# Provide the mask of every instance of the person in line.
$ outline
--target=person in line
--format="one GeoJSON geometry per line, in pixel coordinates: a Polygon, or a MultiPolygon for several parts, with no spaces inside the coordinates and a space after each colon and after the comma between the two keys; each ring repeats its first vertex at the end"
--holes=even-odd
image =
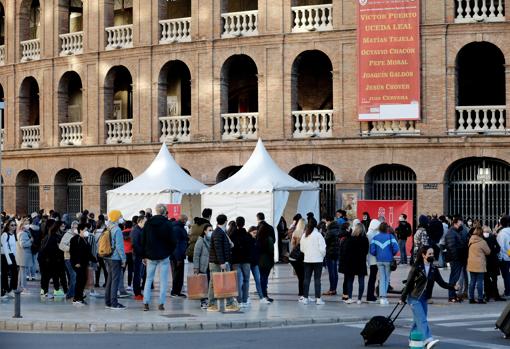
{"type": "Polygon", "coordinates": [[[142,258],[143,254],[142,238],[142,234],[144,226],[146,222],[146,218],[144,214],[143,216],[138,216],[137,222],[131,231],[130,235],[133,251],[133,285],[134,299],[137,301],[143,301],[143,298],[141,284],[141,278],[143,266],[142,258]]]}
{"type": "Polygon", "coordinates": [[[368,233],[369,229],[371,221],[372,221],[370,216],[368,212],[363,212],[362,217],[361,223],[363,224],[368,235],[368,233]]]}
{"type": "Polygon", "coordinates": [[[400,253],[400,264],[408,264],[407,255],[407,249],[406,247],[408,238],[412,236],[412,230],[411,226],[407,221],[407,215],[403,213],[399,216],[399,225],[395,229],[395,231],[398,241],[400,253]]]}
{"type": "Polygon", "coordinates": [[[91,246],[88,241],[89,235],[88,224],[80,223],[78,226],[78,235],[73,236],[70,242],[70,261],[76,273],[76,280],[75,291],[73,301],[73,305],[83,306],[87,304],[84,299],[84,289],[87,281],[88,273],[88,267],[90,262],[97,262],[91,251],[91,246]]]}
{"type": "Polygon", "coordinates": [[[184,272],[186,252],[188,245],[188,235],[185,229],[185,225],[188,219],[186,215],[182,214],[179,218],[173,225],[173,229],[177,244],[175,249],[170,258],[171,262],[172,276],[172,284],[171,297],[186,298],[186,295],[181,292],[184,284],[184,272]]]}
{"type": "Polygon", "coordinates": [[[498,289],[499,261],[498,257],[501,250],[496,238],[496,237],[488,226],[483,226],[483,238],[489,247],[491,251],[490,255],[487,258],[487,271],[484,276],[484,287],[485,299],[488,303],[492,298],[495,301],[506,301],[506,299],[501,296],[498,289]]]}
{"type": "Polygon", "coordinates": [[[337,224],[340,226],[345,223],[348,222],[346,215],[346,211],[341,209],[339,209],[338,211],[337,209],[335,216],[337,224]]]}
{"type": "Polygon", "coordinates": [[[429,220],[426,215],[421,215],[420,214],[418,227],[414,235],[413,240],[414,244],[413,253],[416,257],[422,246],[429,246],[429,237],[427,231],[429,224],[429,220]]]}
{"type": "Polygon", "coordinates": [[[353,289],[354,279],[357,275],[358,281],[358,297],[357,304],[361,304],[364,291],[365,281],[365,277],[367,274],[367,263],[366,263],[369,246],[368,238],[366,236],[363,224],[358,223],[354,225],[354,228],[352,234],[346,238],[343,244],[344,250],[346,253],[345,263],[340,265],[341,270],[344,274],[347,281],[347,287],[348,299],[344,301],[347,304],[351,304],[355,302],[353,299],[353,289]]]}
{"type": "Polygon", "coordinates": [[[113,310],[123,310],[127,308],[124,305],[118,302],[118,295],[120,279],[122,276],[122,269],[125,265],[126,261],[126,257],[124,249],[123,236],[119,224],[125,223],[122,214],[119,210],[113,210],[108,213],[109,224],[106,231],[102,234],[109,234],[112,250],[112,255],[104,257],[107,268],[108,275],[105,292],[105,308],[113,310]]]}
{"type": "MultiPolygon", "coordinates": [[[[108,276],[108,274],[104,258],[97,256],[98,266],[95,272],[95,287],[98,288],[100,287],[100,283],[101,271],[103,271],[104,281],[101,287],[105,288],[108,276]]],[[[94,236],[96,241],[98,242],[100,237],[106,228],[106,224],[104,215],[100,214],[96,223],[96,227],[94,231],[94,236]]]]}
{"type": "MultiPolygon", "coordinates": [[[[231,246],[230,241],[227,235],[227,217],[223,214],[221,214],[216,217],[217,227],[213,232],[211,238],[211,244],[209,254],[209,268],[211,275],[214,273],[230,270],[231,252],[231,246]]],[[[219,310],[217,300],[214,296],[214,283],[212,280],[209,284],[209,293],[208,291],[209,304],[207,310],[209,312],[218,312],[219,310]]],[[[224,311],[231,312],[238,311],[239,309],[233,297],[226,300],[227,304],[224,311]]]]}
{"type": "Polygon", "coordinates": [[[483,294],[484,286],[484,276],[487,271],[487,265],[486,258],[491,254],[491,250],[483,238],[483,230],[480,225],[476,225],[469,241],[468,260],[467,269],[470,273],[469,296],[469,303],[472,304],[478,303],[479,304],[486,304],[483,294]],[[478,300],[475,302],[474,296],[475,286],[477,287],[478,295],[478,300]]]}
{"type": "MultiPolygon", "coordinates": [[[[198,239],[195,244],[193,258],[192,256],[194,270],[194,274],[203,274],[207,275],[208,284],[210,281],[209,258],[209,254],[211,243],[211,239],[213,231],[212,224],[207,224],[202,225],[204,230],[201,235],[198,239]]],[[[207,310],[208,305],[208,299],[204,297],[201,301],[201,309],[207,310]]]]}
{"type": "Polygon", "coordinates": [[[238,282],[238,302],[241,308],[246,308],[249,306],[248,301],[249,293],[250,271],[251,271],[250,264],[252,258],[251,254],[252,250],[252,239],[244,227],[245,225],[245,221],[244,217],[236,217],[236,230],[231,234],[231,239],[234,246],[232,249],[232,259],[233,269],[237,270],[238,282]]]}
{"type": "Polygon", "coordinates": [[[143,257],[147,268],[146,278],[143,301],[144,305],[144,311],[149,311],[151,298],[151,289],[157,268],[159,265],[160,285],[159,301],[158,310],[163,311],[165,310],[164,306],[166,302],[166,293],[168,285],[168,280],[170,264],[170,257],[176,248],[177,242],[173,225],[167,218],[167,207],[163,204],[158,204],[155,209],[156,215],[152,216],[145,224],[142,234],[143,257]]]}
{"type": "MultiPolygon", "coordinates": [[[[132,285],[133,277],[133,248],[131,238],[131,233],[133,226],[137,222],[130,221],[126,221],[124,225],[124,229],[122,231],[123,236],[124,248],[126,256],[126,265],[123,267],[121,294],[126,293],[133,291],[132,285]],[[127,288],[124,288],[124,279],[127,270],[127,288]],[[123,288],[125,292],[122,292],[123,288]]],[[[135,216],[134,218],[135,220],[139,217],[135,216]]]]}
{"type": "Polygon", "coordinates": [[[387,294],[391,272],[390,268],[390,264],[394,257],[398,252],[399,248],[396,239],[388,231],[388,224],[384,222],[379,225],[379,233],[374,236],[370,245],[370,254],[376,257],[378,270],[380,277],[379,288],[380,305],[388,305],[387,294]]]}
{"type": "Polygon", "coordinates": [[[10,297],[14,298],[14,290],[16,290],[18,285],[18,266],[16,260],[17,246],[17,237],[16,233],[17,225],[15,220],[10,220],[4,225],[0,239],[1,253],[1,298],[6,299],[4,298],[10,297]]]}
{"type": "Polygon", "coordinates": [[[326,230],[327,229],[325,237],[326,245],[326,263],[328,271],[329,279],[330,286],[328,291],[322,294],[328,296],[333,296],[337,294],[338,276],[338,266],[340,255],[340,228],[339,224],[335,221],[331,215],[325,215],[326,230]]]}
{"type": "Polygon", "coordinates": [[[501,229],[497,235],[497,240],[500,247],[500,269],[501,273],[504,283],[504,297],[510,297],[510,216],[504,214],[500,220],[501,229]]]}
{"type": "Polygon", "coordinates": [[[317,221],[312,216],[308,221],[305,232],[300,241],[301,250],[304,255],[304,272],[303,295],[305,299],[302,303],[306,305],[310,303],[309,295],[309,291],[312,273],[314,276],[315,300],[317,305],[321,305],[325,304],[321,297],[321,278],[323,261],[326,254],[326,243],[323,236],[317,231],[317,221]]]}
{"type": "Polygon", "coordinates": [[[186,254],[190,263],[193,263],[193,260],[195,245],[198,240],[201,236],[204,230],[205,224],[211,224],[210,222],[212,214],[212,210],[209,208],[204,208],[202,212],[202,217],[195,217],[194,222],[191,226],[191,231],[189,235],[189,243],[186,254]]]}
{"type": "Polygon", "coordinates": [[[278,238],[279,263],[280,262],[281,263],[285,261],[284,257],[288,251],[284,251],[283,245],[283,241],[287,236],[288,229],[287,224],[287,223],[284,217],[282,216],[279,221],[276,231],[277,231],[278,235],[277,240],[278,238]]]}
{"type": "MultiPolygon", "coordinates": [[[[301,250],[301,255],[297,258],[289,257],[290,264],[291,264],[294,270],[295,274],[298,279],[298,302],[302,303],[305,301],[303,284],[304,282],[304,261],[302,257],[301,259],[302,252],[301,250]]],[[[293,230],[290,244],[290,248],[291,252],[295,249],[300,247],[300,242],[305,230],[306,226],[305,220],[300,217],[293,230]]]]}
{"type": "MultiPolygon", "coordinates": [[[[460,235],[463,229],[462,226],[463,222],[460,218],[456,217],[452,219],[452,225],[445,236],[445,262],[450,263],[450,267],[451,269],[449,279],[449,284],[456,284],[458,281],[462,272],[463,246],[460,235]]],[[[455,290],[449,290],[449,303],[457,303],[463,301],[457,295],[455,290]]]]}
{"type": "Polygon", "coordinates": [[[58,224],[51,219],[50,219],[45,229],[49,229],[48,232],[43,239],[41,243],[41,249],[38,256],[41,274],[41,290],[40,295],[49,299],[56,297],[64,297],[66,292],[61,289],[61,280],[59,276],[60,265],[64,264],[64,257],[62,252],[59,248],[59,241],[58,234],[60,227],[59,222],[58,224]],[[49,287],[50,279],[52,278],[54,290],[53,295],[49,294],[49,287]]]}
{"type": "Polygon", "coordinates": [[[268,296],[268,284],[269,276],[274,265],[274,251],[275,235],[274,228],[266,222],[264,213],[260,212],[256,214],[257,222],[257,244],[259,251],[259,264],[261,284],[262,292],[264,297],[260,302],[264,304],[269,304],[273,302],[273,299],[268,296]]]}
{"type": "MultiPolygon", "coordinates": [[[[70,242],[72,238],[78,234],[78,221],[73,221],[71,224],[71,228],[65,232],[59,244],[59,249],[64,252],[64,260],[65,266],[67,270],[69,281],[68,291],[66,295],[66,299],[73,299],[74,297],[76,282],[76,274],[70,260],[70,242]]],[[[59,229],[62,231],[63,228],[64,232],[66,227],[64,222],[61,222],[59,229]]]]}
{"type": "Polygon", "coordinates": [[[100,293],[96,291],[94,280],[95,273],[99,266],[97,261],[98,247],[98,242],[94,233],[96,224],[96,222],[92,220],[95,225],[92,225],[90,217],[94,217],[93,213],[89,213],[89,218],[86,224],[87,228],[87,243],[89,244],[91,253],[95,260],[90,261],[88,266],[87,275],[86,286],[89,290],[89,297],[103,297],[100,293]]]}
{"type": "MultiPolygon", "coordinates": [[[[375,295],[375,287],[377,279],[378,269],[377,264],[377,260],[375,256],[372,256],[369,252],[368,257],[368,263],[370,270],[368,282],[367,293],[367,297],[366,295],[367,302],[372,304],[377,302],[377,299],[375,295]]],[[[380,221],[376,219],[371,219],[367,233],[367,237],[369,241],[369,244],[371,244],[374,237],[379,232],[380,221]]]]}
{"type": "MultiPolygon", "coordinates": [[[[248,229],[248,233],[251,237],[250,243],[251,251],[250,255],[251,255],[250,267],[256,288],[257,294],[260,301],[264,298],[261,285],[260,276],[259,262],[260,256],[260,252],[258,246],[256,242],[257,230],[257,226],[252,226],[248,229]]],[[[250,297],[248,297],[247,303],[250,304],[250,297]]]]}
{"type": "Polygon", "coordinates": [[[28,295],[27,282],[29,275],[30,271],[33,265],[32,250],[31,250],[33,239],[30,233],[30,226],[28,218],[25,222],[25,225],[21,226],[18,234],[17,245],[16,258],[20,273],[19,280],[21,286],[19,290],[24,293],[28,295]]]}
{"type": "Polygon", "coordinates": [[[446,283],[443,279],[437,267],[433,264],[434,260],[434,251],[432,247],[426,246],[422,246],[417,255],[415,263],[409,272],[406,283],[401,296],[400,303],[408,303],[411,307],[413,314],[413,324],[410,332],[419,331],[423,337],[426,349],[431,349],[439,343],[439,340],[433,338],[429,327],[427,318],[428,308],[428,300],[431,298],[434,285],[437,282],[440,287],[456,292],[454,284],[446,283]]]}

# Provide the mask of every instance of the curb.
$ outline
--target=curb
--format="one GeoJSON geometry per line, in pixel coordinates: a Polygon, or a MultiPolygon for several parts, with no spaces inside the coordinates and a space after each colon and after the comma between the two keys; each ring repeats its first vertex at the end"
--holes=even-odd
{"type": "Polygon", "coordinates": [[[49,321],[13,319],[11,320],[0,320],[0,332],[45,332],[56,333],[60,332],[67,333],[100,333],[123,332],[170,332],[195,331],[254,329],[258,328],[265,329],[320,324],[342,324],[366,321],[371,317],[354,317],[350,318],[332,317],[324,317],[322,318],[312,318],[283,320],[241,321],[207,322],[193,321],[173,323],[171,322],[128,322],[124,323],[120,322],[91,322],[87,323],[70,321],[49,321]]]}

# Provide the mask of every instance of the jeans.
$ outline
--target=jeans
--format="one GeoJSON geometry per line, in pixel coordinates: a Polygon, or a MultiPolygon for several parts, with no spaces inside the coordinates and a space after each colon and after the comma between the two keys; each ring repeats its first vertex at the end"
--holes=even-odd
{"type": "Polygon", "coordinates": [[[408,301],[407,301],[411,308],[413,313],[413,325],[411,329],[411,333],[416,330],[419,331],[422,335],[423,340],[427,340],[431,338],[431,334],[427,319],[427,314],[428,310],[427,299],[424,297],[418,298],[408,297],[408,301]]]}
{"type": "Polygon", "coordinates": [[[143,263],[141,258],[135,255],[133,255],[133,267],[134,271],[133,276],[133,287],[134,295],[137,296],[142,294],[141,285],[141,275],[143,263]]]}
{"type": "Polygon", "coordinates": [[[38,257],[38,253],[34,253],[36,254],[32,254],[32,267],[30,267],[28,272],[28,276],[35,277],[35,276],[37,273],[39,267],[37,257],[38,257]]]}
{"type": "Polygon", "coordinates": [[[268,291],[267,293],[268,285],[268,281],[270,273],[272,268],[265,268],[259,267],[260,271],[260,280],[263,297],[268,298],[268,291]]]}
{"type": "Polygon", "coordinates": [[[459,292],[463,294],[464,294],[468,293],[469,283],[468,273],[465,264],[463,264],[460,278],[459,279],[459,288],[460,286],[459,292]]]}
{"type": "Polygon", "coordinates": [[[400,263],[403,264],[407,264],[407,259],[406,244],[407,240],[398,240],[398,242],[400,253],[400,263]]]}
{"type": "MultiPolygon", "coordinates": [[[[363,275],[357,275],[358,279],[358,300],[362,301],[362,296],[364,292],[365,284],[365,276],[363,275]]],[[[347,280],[348,286],[347,291],[349,299],[352,299],[353,289],[354,279],[356,275],[352,274],[348,274],[344,276],[347,280]]]]}
{"type": "Polygon", "coordinates": [[[506,296],[510,296],[510,261],[501,261],[500,264],[500,269],[501,273],[504,283],[504,295],[506,296]]]}
{"type": "Polygon", "coordinates": [[[69,298],[74,297],[75,293],[76,279],[76,273],[74,269],[71,264],[71,262],[69,259],[65,259],[65,264],[67,271],[69,275],[69,286],[67,294],[68,299],[69,298]]]}
{"type": "Polygon", "coordinates": [[[19,273],[20,275],[18,279],[19,281],[19,283],[22,289],[26,289],[27,287],[27,282],[26,278],[29,274],[29,271],[31,267],[27,267],[21,266],[19,268],[19,273]]]}
{"type": "Polygon", "coordinates": [[[171,294],[174,295],[178,295],[182,293],[182,290],[184,282],[184,269],[185,265],[184,260],[177,261],[173,259],[171,259],[172,279],[172,287],[171,294]]]}
{"type": "Polygon", "coordinates": [[[258,295],[260,299],[264,298],[261,285],[260,278],[260,271],[258,265],[255,264],[254,266],[253,263],[250,267],[254,280],[257,292],[258,295]]]}
{"type": "MultiPolygon", "coordinates": [[[[213,273],[217,273],[222,271],[220,265],[218,264],[213,263],[209,263],[209,269],[211,277],[209,284],[208,296],[209,300],[209,306],[214,305],[216,305],[217,300],[214,296],[214,284],[213,273]]],[[[232,305],[234,302],[234,298],[232,297],[226,299],[227,305],[232,305]]],[[[229,269],[227,266],[227,270],[229,269]]]]}
{"type": "Polygon", "coordinates": [[[144,297],[143,304],[149,304],[151,300],[151,286],[154,280],[156,269],[159,264],[160,268],[160,281],[159,304],[165,304],[166,296],[167,289],[168,285],[170,262],[169,258],[166,258],[162,260],[147,260],[147,276],[144,291],[144,297]]]}
{"type": "Polygon", "coordinates": [[[97,258],[98,262],[98,266],[95,272],[95,276],[96,280],[95,285],[96,283],[96,287],[99,287],[100,282],[100,278],[101,270],[102,268],[104,275],[104,283],[106,284],[108,276],[108,274],[104,259],[100,257],[97,258]]]}
{"type": "Polygon", "coordinates": [[[235,265],[235,269],[237,270],[238,284],[238,303],[247,303],[247,301],[249,294],[250,271],[250,263],[239,264],[235,265]]]}
{"type": "Polygon", "coordinates": [[[298,292],[300,297],[303,296],[303,292],[304,274],[304,263],[302,262],[294,261],[290,261],[291,264],[294,269],[296,275],[298,279],[298,292]]]}
{"type": "MultiPolygon", "coordinates": [[[[450,263],[451,269],[449,279],[449,284],[454,285],[456,284],[460,277],[462,270],[462,263],[459,261],[451,261],[450,263]]],[[[449,298],[451,299],[456,297],[456,291],[454,290],[449,290],[449,298]]]]}
{"type": "Polygon", "coordinates": [[[16,263],[14,254],[10,254],[10,258],[13,264],[9,265],[8,266],[6,257],[2,253],[1,258],[1,286],[2,288],[1,293],[2,297],[6,292],[8,293],[17,289],[18,283],[18,267],[16,263]],[[10,273],[10,279],[8,278],[10,273]]]}
{"type": "Polygon", "coordinates": [[[469,287],[469,298],[470,300],[474,300],[474,296],[475,286],[475,284],[477,289],[478,295],[478,300],[483,300],[484,280],[484,273],[482,272],[470,272],[470,278],[471,276],[469,287]]]}
{"type": "Polygon", "coordinates": [[[311,280],[312,272],[314,275],[314,280],[315,296],[317,299],[321,297],[321,281],[322,267],[323,263],[304,263],[304,286],[303,284],[304,289],[303,296],[308,299],[309,293],[309,289],[311,280]]]}
{"type": "Polygon", "coordinates": [[[445,247],[444,245],[439,245],[440,251],[439,253],[438,264],[439,267],[444,268],[446,266],[446,262],[444,258],[444,254],[443,251],[445,247]]]}
{"type": "Polygon", "coordinates": [[[339,276],[338,275],[338,264],[339,260],[337,259],[326,259],[326,261],[329,277],[330,286],[329,291],[333,291],[336,292],[338,283],[339,276]]]}
{"type": "Polygon", "coordinates": [[[389,286],[391,270],[390,269],[390,262],[377,262],[378,271],[380,275],[379,288],[379,294],[380,298],[386,298],[387,294],[388,286],[389,286]]]}
{"type": "Polygon", "coordinates": [[[377,265],[370,265],[370,273],[368,282],[367,295],[367,301],[376,301],[375,290],[375,286],[377,278],[378,270],[378,269],[377,265]]]}
{"type": "Polygon", "coordinates": [[[118,291],[119,281],[121,277],[122,271],[121,264],[122,266],[122,261],[120,260],[104,259],[107,269],[109,276],[107,280],[105,292],[105,305],[109,307],[115,307],[119,304],[118,299],[117,293],[118,291]]]}

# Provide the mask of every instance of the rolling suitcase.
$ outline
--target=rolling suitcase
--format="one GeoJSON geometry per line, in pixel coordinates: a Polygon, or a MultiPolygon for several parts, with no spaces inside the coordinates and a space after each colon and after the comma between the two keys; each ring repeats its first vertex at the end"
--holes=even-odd
{"type": "Polygon", "coordinates": [[[495,324],[496,328],[503,332],[505,338],[510,338],[510,304],[507,304],[503,311],[498,319],[495,324]]]}
{"type": "Polygon", "coordinates": [[[389,337],[395,329],[394,323],[404,308],[406,304],[405,302],[397,313],[394,318],[391,318],[400,305],[398,303],[388,317],[380,316],[376,316],[370,319],[363,329],[360,334],[363,337],[365,346],[377,344],[382,345],[389,337]]]}

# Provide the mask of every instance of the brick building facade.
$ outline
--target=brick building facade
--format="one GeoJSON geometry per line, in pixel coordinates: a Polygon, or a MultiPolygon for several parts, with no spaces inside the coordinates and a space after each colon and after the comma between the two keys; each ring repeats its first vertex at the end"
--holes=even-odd
{"type": "Polygon", "coordinates": [[[510,57],[510,24],[506,21],[503,0],[475,0],[476,10],[465,0],[421,1],[422,110],[419,122],[358,122],[357,113],[356,0],[106,0],[90,1],[58,0],[0,0],[2,19],[0,26],[0,96],[3,101],[3,204],[6,211],[24,214],[38,207],[71,212],[83,207],[95,212],[105,209],[105,191],[140,174],[156,155],[161,141],[166,141],[177,162],[194,177],[210,185],[230,174],[247,160],[260,136],[277,163],[285,170],[302,180],[316,180],[322,182],[322,210],[333,210],[344,192],[352,191],[367,199],[415,199],[418,213],[461,213],[493,221],[498,214],[510,211],[510,155],[506,120],[510,73],[505,57],[510,57]]]}

